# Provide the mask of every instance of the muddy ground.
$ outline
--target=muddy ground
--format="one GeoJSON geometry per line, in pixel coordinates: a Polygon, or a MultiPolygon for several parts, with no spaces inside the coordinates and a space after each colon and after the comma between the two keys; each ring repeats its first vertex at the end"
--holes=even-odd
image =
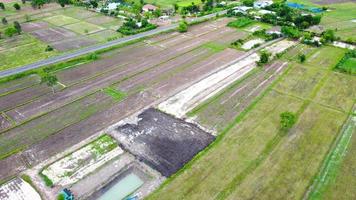
{"type": "Polygon", "coordinates": [[[214,136],[202,130],[194,124],[188,123],[183,120],[173,117],[156,109],[150,108],[138,115],[138,120],[137,124],[127,123],[118,127],[110,134],[115,138],[129,151],[154,169],[158,171],[164,176],[169,177],[180,169],[186,163],[191,160],[194,156],[208,145],[214,140],[214,136]]]}

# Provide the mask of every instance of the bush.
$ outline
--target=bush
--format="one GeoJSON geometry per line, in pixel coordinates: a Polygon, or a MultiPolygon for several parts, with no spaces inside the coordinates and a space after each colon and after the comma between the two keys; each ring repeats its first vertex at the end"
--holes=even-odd
{"type": "Polygon", "coordinates": [[[17,30],[13,27],[9,27],[5,29],[4,34],[9,37],[12,37],[16,32],[17,34],[17,30]]]}
{"type": "Polygon", "coordinates": [[[52,188],[54,185],[51,179],[50,179],[45,175],[41,173],[40,174],[40,175],[45,183],[45,185],[52,188]]]}
{"type": "Polygon", "coordinates": [[[21,8],[19,4],[17,3],[16,2],[13,6],[16,10],[20,10],[21,8]]]}
{"type": "Polygon", "coordinates": [[[297,28],[289,26],[283,26],[281,30],[282,33],[286,36],[294,39],[298,39],[301,35],[300,31],[297,28]]]}
{"type": "Polygon", "coordinates": [[[0,2],[0,8],[3,10],[5,10],[5,6],[3,2],[0,2]]]}
{"type": "Polygon", "coordinates": [[[298,57],[301,63],[304,63],[306,59],[306,58],[305,54],[302,54],[298,55],[298,57]]]}
{"type": "Polygon", "coordinates": [[[57,200],[65,200],[65,198],[64,194],[60,194],[57,196],[57,200]]]}
{"type": "Polygon", "coordinates": [[[2,19],[2,24],[4,25],[8,24],[8,22],[6,18],[4,16],[2,19]]]}
{"type": "Polygon", "coordinates": [[[48,45],[47,46],[45,50],[46,52],[51,51],[53,51],[54,50],[52,46],[48,45]]]}
{"type": "Polygon", "coordinates": [[[33,185],[33,183],[31,177],[25,174],[24,174],[22,175],[21,176],[21,177],[23,180],[31,185],[33,185]]]}
{"type": "Polygon", "coordinates": [[[181,21],[179,24],[178,31],[181,33],[189,31],[188,30],[188,25],[186,21],[181,21]]]}
{"type": "Polygon", "coordinates": [[[96,53],[92,53],[88,55],[87,59],[90,60],[97,60],[98,59],[98,55],[96,53]]]}
{"type": "Polygon", "coordinates": [[[258,66],[262,66],[264,64],[268,63],[269,59],[269,58],[271,54],[266,51],[262,51],[260,55],[260,59],[257,63],[258,66]]]}
{"type": "Polygon", "coordinates": [[[282,131],[287,131],[291,128],[292,128],[295,123],[297,118],[295,114],[291,112],[284,112],[280,114],[280,127],[282,131]]]}

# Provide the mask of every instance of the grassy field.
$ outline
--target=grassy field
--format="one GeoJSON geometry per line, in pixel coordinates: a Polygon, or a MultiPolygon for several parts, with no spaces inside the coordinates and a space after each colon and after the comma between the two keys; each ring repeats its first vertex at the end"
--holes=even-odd
{"type": "Polygon", "coordinates": [[[332,67],[341,59],[345,51],[331,47],[324,47],[317,50],[309,56],[305,64],[300,64],[296,62],[291,62],[289,69],[263,96],[256,104],[252,104],[244,113],[237,117],[234,123],[227,127],[219,136],[211,148],[201,154],[176,175],[171,178],[149,197],[149,199],[298,199],[302,198],[310,184],[314,175],[318,172],[320,166],[347,117],[353,102],[344,102],[340,105],[343,100],[337,101],[336,98],[347,99],[353,99],[356,93],[355,88],[348,86],[356,84],[354,77],[332,71],[332,67]],[[297,114],[298,120],[294,127],[286,134],[281,133],[279,126],[279,114],[285,111],[290,111],[297,114]],[[332,60],[325,59],[329,54],[334,55],[332,60]]]}
{"type": "Polygon", "coordinates": [[[40,41],[27,33],[23,33],[22,35],[16,36],[8,40],[0,40],[0,70],[4,70],[7,69],[12,68],[44,59],[59,53],[56,51],[52,51],[46,52],[45,50],[48,45],[40,41]]]}
{"type": "Polygon", "coordinates": [[[173,4],[177,4],[178,6],[183,7],[190,5],[193,3],[197,5],[202,3],[201,0],[146,0],[145,3],[148,3],[156,5],[163,8],[172,7],[173,7],[173,4]]]}

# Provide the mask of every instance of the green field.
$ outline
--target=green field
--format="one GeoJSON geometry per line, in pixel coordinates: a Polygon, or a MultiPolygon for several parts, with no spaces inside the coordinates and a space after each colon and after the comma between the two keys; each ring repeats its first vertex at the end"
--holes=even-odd
{"type": "Polygon", "coordinates": [[[172,7],[173,7],[173,4],[177,4],[178,6],[183,7],[190,5],[193,3],[197,5],[202,3],[201,0],[146,0],[145,3],[148,3],[156,5],[163,8],[172,7]]]}
{"type": "Polygon", "coordinates": [[[82,35],[94,33],[99,31],[104,30],[104,28],[96,25],[94,24],[89,23],[85,22],[77,22],[79,23],[75,23],[68,25],[64,26],[64,28],[66,28],[82,35]]]}
{"type": "Polygon", "coordinates": [[[253,104],[219,135],[216,142],[207,150],[201,154],[174,176],[166,181],[160,188],[151,195],[148,199],[298,199],[302,199],[314,175],[318,173],[319,168],[345,121],[352,106],[356,91],[355,87],[348,87],[356,84],[356,79],[352,76],[332,71],[333,66],[343,57],[344,50],[331,47],[324,47],[312,53],[305,64],[300,64],[296,62],[291,62],[289,68],[275,84],[265,92],[263,96],[257,103],[253,104]],[[298,120],[294,127],[286,134],[282,134],[279,125],[279,114],[286,111],[297,113],[298,120]],[[332,60],[325,59],[329,54],[334,55],[332,60]]]}
{"type": "Polygon", "coordinates": [[[57,26],[61,26],[69,24],[71,24],[79,22],[80,21],[74,18],[62,15],[55,15],[57,16],[53,16],[43,19],[43,20],[48,22],[52,24],[57,26]]]}

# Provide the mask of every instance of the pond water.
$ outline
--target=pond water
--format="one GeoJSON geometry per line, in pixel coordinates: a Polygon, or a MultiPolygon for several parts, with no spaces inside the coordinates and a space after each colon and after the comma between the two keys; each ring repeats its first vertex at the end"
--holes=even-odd
{"type": "Polygon", "coordinates": [[[302,4],[291,2],[286,2],[286,5],[289,7],[297,9],[305,9],[315,13],[319,13],[323,12],[323,9],[314,7],[310,7],[302,4]]]}
{"type": "Polygon", "coordinates": [[[120,180],[102,195],[97,199],[100,200],[121,200],[131,194],[139,188],[145,182],[138,177],[138,176],[133,173],[130,173],[120,180]]]}

